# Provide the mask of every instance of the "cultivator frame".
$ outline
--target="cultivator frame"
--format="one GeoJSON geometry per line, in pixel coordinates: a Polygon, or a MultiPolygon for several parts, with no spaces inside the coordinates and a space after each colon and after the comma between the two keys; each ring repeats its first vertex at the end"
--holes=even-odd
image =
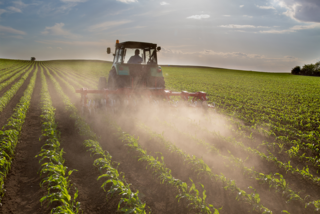
{"type": "MultiPolygon", "coordinates": [[[[207,104],[207,100],[206,93],[202,91],[198,92],[192,93],[185,91],[179,92],[175,92],[161,88],[141,88],[137,89],[125,88],[121,88],[113,90],[111,89],[104,89],[100,90],[92,89],[83,88],[79,89],[76,89],[76,93],[81,93],[81,104],[83,108],[88,108],[90,113],[92,109],[94,109],[98,104],[95,100],[90,100],[87,95],[90,94],[99,94],[104,95],[104,100],[103,97],[100,101],[102,105],[107,106],[107,102],[112,107],[114,104],[114,97],[121,97],[125,99],[129,102],[135,97],[140,96],[144,96],[147,100],[151,101],[157,98],[162,98],[168,101],[172,101],[170,97],[181,97],[181,100],[185,102],[187,106],[192,107],[199,107],[207,109],[208,108],[214,108],[214,106],[207,104]],[[192,97],[191,101],[188,97],[192,97]]],[[[178,107],[177,102],[168,102],[174,107],[178,107]]]]}

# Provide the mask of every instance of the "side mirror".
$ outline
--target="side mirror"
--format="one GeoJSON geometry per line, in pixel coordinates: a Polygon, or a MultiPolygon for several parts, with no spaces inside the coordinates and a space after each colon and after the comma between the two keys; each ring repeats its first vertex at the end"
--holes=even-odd
{"type": "Polygon", "coordinates": [[[159,45],[157,48],[157,51],[160,51],[161,49],[161,47],[159,45]]]}
{"type": "Polygon", "coordinates": [[[107,54],[110,54],[111,52],[111,50],[109,46],[107,49],[107,54]]]}

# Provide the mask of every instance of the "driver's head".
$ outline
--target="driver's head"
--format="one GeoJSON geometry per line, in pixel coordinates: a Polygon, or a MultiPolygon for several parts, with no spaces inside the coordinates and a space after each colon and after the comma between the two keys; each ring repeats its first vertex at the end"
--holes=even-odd
{"type": "Polygon", "coordinates": [[[139,55],[140,54],[140,50],[138,49],[135,50],[135,55],[139,55]]]}

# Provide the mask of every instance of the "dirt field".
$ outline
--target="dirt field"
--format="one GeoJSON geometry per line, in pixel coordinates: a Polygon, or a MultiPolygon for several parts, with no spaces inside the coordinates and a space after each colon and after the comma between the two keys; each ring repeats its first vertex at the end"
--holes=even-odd
{"type": "MultiPolygon", "coordinates": [[[[217,208],[221,208],[220,213],[230,214],[247,213],[263,213],[264,209],[259,209],[256,204],[263,205],[274,213],[280,213],[284,210],[292,214],[313,213],[314,209],[310,205],[305,209],[305,203],[315,201],[320,198],[320,186],[313,181],[304,179],[299,175],[290,173],[283,167],[279,167],[274,162],[263,159],[244,148],[257,148],[257,142],[270,141],[270,137],[259,135],[254,139],[249,139],[226,128],[230,123],[226,116],[213,111],[206,112],[193,109],[174,109],[142,104],[132,109],[109,113],[104,109],[97,109],[97,113],[86,117],[86,121],[90,126],[93,132],[99,136],[99,143],[104,150],[111,154],[114,167],[122,174],[133,192],[139,191],[139,198],[146,203],[146,211],[154,213],[198,213],[193,209],[188,209],[186,199],[181,199],[179,203],[176,196],[180,193],[175,187],[165,182],[161,182],[146,163],[138,158],[138,152],[131,150],[119,137],[112,126],[105,121],[107,117],[119,125],[123,131],[133,136],[139,137],[139,143],[151,156],[160,158],[164,157],[165,166],[170,169],[173,176],[191,186],[191,178],[200,192],[201,199],[203,194],[201,183],[206,191],[206,202],[217,208]],[[145,130],[141,128],[141,124],[156,132],[192,157],[200,158],[216,175],[224,175],[228,180],[235,182],[236,188],[217,178],[210,178],[204,173],[198,173],[195,167],[176,153],[161,144],[145,130]],[[304,198],[309,195],[304,201],[298,200],[293,200],[287,203],[287,194],[279,187],[270,187],[271,183],[258,181],[255,176],[239,166],[244,166],[265,175],[280,173],[293,192],[304,198]],[[258,195],[260,202],[254,203],[240,197],[239,190],[244,190],[253,198],[258,195]],[[237,146],[223,137],[235,139],[243,143],[244,147],[237,146]],[[200,128],[202,127],[211,130],[219,130],[221,137],[200,128]],[[208,150],[209,146],[217,148],[219,153],[208,150]],[[249,159],[240,164],[233,158],[238,158],[242,160],[249,159]],[[200,126],[194,125],[195,120],[200,126]]],[[[5,180],[4,187],[6,191],[1,203],[0,213],[6,214],[27,213],[50,213],[51,209],[60,204],[56,202],[50,203],[45,202],[41,205],[40,200],[46,193],[46,189],[40,186],[43,177],[38,173],[41,166],[39,162],[40,158],[35,158],[44,143],[45,139],[39,140],[42,133],[41,102],[41,92],[42,84],[40,70],[46,67],[44,72],[55,113],[57,128],[61,134],[60,139],[60,146],[63,150],[64,165],[71,169],[77,169],[69,178],[72,184],[71,193],[75,192],[74,186],[79,192],[78,200],[83,213],[116,213],[121,198],[118,194],[108,195],[101,187],[105,180],[99,179],[100,173],[93,165],[96,158],[89,153],[83,143],[88,138],[80,135],[74,119],[70,117],[70,112],[66,109],[64,101],[58,93],[47,71],[54,77],[70,100],[81,113],[80,98],[70,87],[78,88],[80,78],[86,78],[86,75],[69,72],[65,76],[53,67],[38,63],[31,67],[32,71],[14,96],[0,114],[0,126],[4,127],[27,87],[34,71],[38,70],[35,87],[32,96],[31,101],[19,139],[10,171],[5,180]],[[68,84],[59,79],[59,74],[68,84]]],[[[305,167],[304,163],[275,151],[274,156],[283,163],[291,162],[292,166],[300,168],[305,167]]],[[[19,78],[0,91],[1,97],[19,78]]],[[[319,176],[316,167],[310,166],[310,171],[315,177],[319,176]]],[[[268,154],[269,150],[262,146],[259,151],[268,154]]],[[[112,184],[108,184],[105,189],[109,189],[112,184]]],[[[93,84],[93,81],[88,81],[88,85],[93,84]]]]}

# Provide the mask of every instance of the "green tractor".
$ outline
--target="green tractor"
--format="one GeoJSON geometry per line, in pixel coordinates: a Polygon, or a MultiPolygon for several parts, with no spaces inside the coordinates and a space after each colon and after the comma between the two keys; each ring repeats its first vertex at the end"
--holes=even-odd
{"type": "MultiPolygon", "coordinates": [[[[141,101],[141,97],[145,98],[144,100],[150,103],[161,103],[158,101],[169,101],[163,103],[175,107],[179,106],[176,100],[172,100],[171,97],[180,97],[184,105],[192,107],[211,108],[215,107],[207,104],[206,92],[201,91],[192,93],[185,91],[179,92],[175,92],[165,89],[165,83],[162,70],[157,61],[157,53],[162,49],[156,44],[150,43],[129,41],[120,43],[116,41],[113,63],[107,81],[106,77],[99,77],[98,90],[84,88],[76,89],[76,93],[81,93],[81,105],[84,113],[87,108],[90,113],[97,106],[104,106],[112,109],[113,111],[127,105],[134,106],[141,101]],[[88,97],[88,94],[97,94],[96,98],[88,97]]],[[[111,49],[107,47],[107,53],[111,54],[111,49]]]]}
{"type": "MultiPolygon", "coordinates": [[[[106,88],[110,90],[115,90],[125,88],[137,89],[142,88],[165,89],[165,83],[161,67],[158,65],[157,56],[157,52],[161,50],[161,47],[156,44],[150,43],[130,41],[119,43],[118,39],[115,46],[115,50],[112,68],[109,73],[108,82],[105,77],[100,77],[98,89],[100,90],[106,88]]],[[[111,49],[107,47],[107,53],[110,54],[111,53],[111,49]]]]}

